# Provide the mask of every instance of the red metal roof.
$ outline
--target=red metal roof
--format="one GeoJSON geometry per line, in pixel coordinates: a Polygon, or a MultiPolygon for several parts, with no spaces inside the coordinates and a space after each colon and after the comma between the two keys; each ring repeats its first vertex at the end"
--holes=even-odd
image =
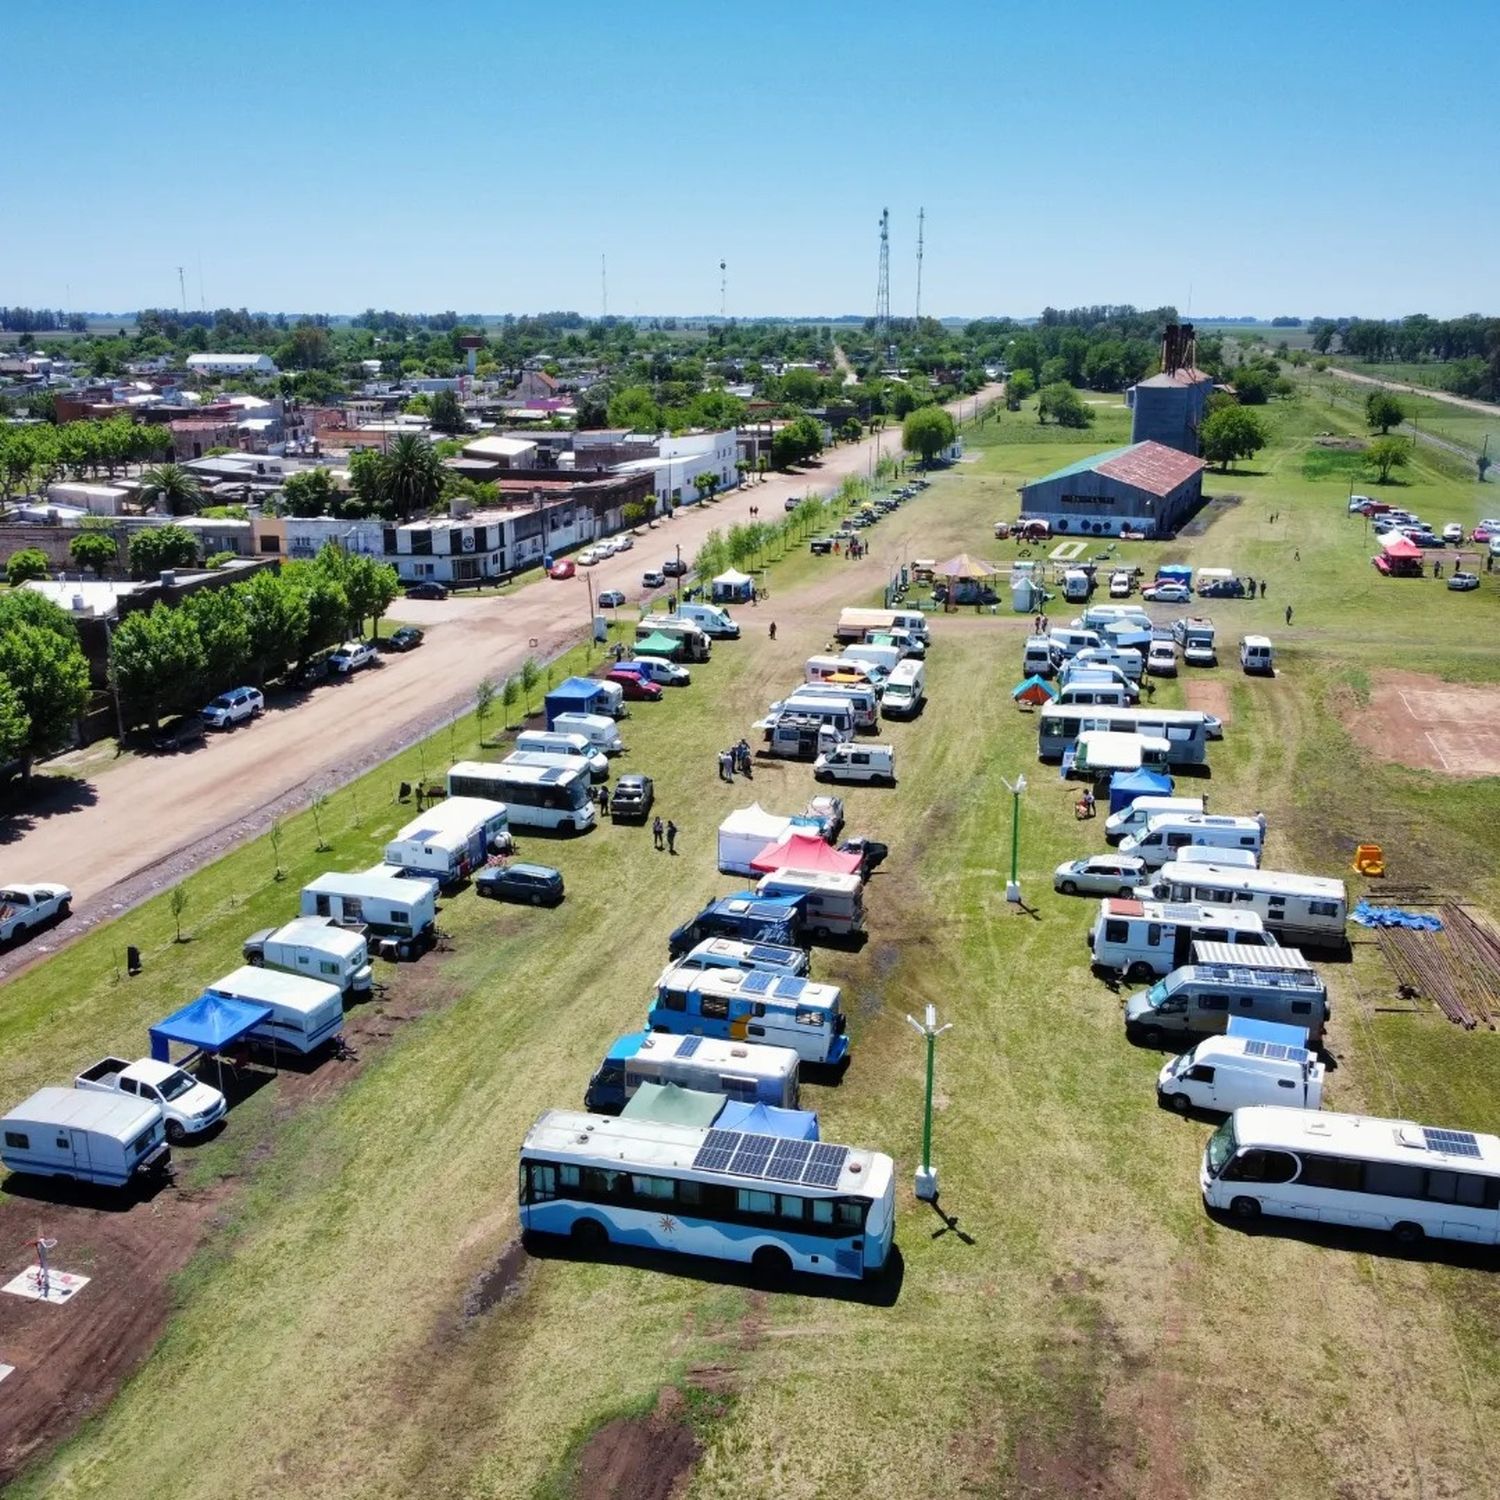
{"type": "Polygon", "coordinates": [[[1204,460],[1155,441],[1144,441],[1133,445],[1118,455],[1098,464],[1096,472],[1160,496],[1165,496],[1206,468],[1204,460]]]}

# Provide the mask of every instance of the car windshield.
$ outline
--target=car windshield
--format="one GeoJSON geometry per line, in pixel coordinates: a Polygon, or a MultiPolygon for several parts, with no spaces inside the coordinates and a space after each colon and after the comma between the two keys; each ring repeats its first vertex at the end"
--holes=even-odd
{"type": "Polygon", "coordinates": [[[1215,1132],[1208,1143],[1207,1152],[1208,1165],[1212,1175],[1218,1176],[1233,1156],[1237,1148],[1232,1115],[1215,1132]]]}
{"type": "Polygon", "coordinates": [[[195,1081],[190,1075],[179,1069],[170,1074],[158,1087],[164,1100],[173,1101],[190,1091],[195,1085],[195,1081]]]}
{"type": "Polygon", "coordinates": [[[1146,1000],[1152,1009],[1159,1009],[1169,996],[1169,992],[1165,979],[1151,986],[1146,995],[1146,1000]]]}
{"type": "Polygon", "coordinates": [[[229,694],[223,694],[211,701],[209,708],[227,708],[231,706],[233,701],[229,694]]]}

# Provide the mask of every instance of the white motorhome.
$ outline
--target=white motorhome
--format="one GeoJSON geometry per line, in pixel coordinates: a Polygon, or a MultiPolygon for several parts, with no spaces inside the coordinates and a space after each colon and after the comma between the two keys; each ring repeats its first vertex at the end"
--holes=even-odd
{"type": "Polygon", "coordinates": [[[1124,707],[1133,703],[1139,695],[1122,682],[1100,674],[1086,673],[1068,677],[1058,692],[1056,702],[1061,705],[1098,705],[1124,707]]]}
{"type": "Polygon", "coordinates": [[[300,917],[278,928],[261,930],[246,939],[241,949],[246,962],[301,975],[338,986],[348,996],[368,995],[373,983],[368,946],[362,933],[322,917],[300,917]]]}
{"type": "Polygon", "coordinates": [[[779,707],[796,710],[803,708],[808,699],[819,698],[846,703],[850,709],[855,730],[874,732],[878,725],[879,695],[876,688],[867,683],[856,684],[844,682],[829,681],[799,688],[779,707]]]}
{"type": "Polygon", "coordinates": [[[816,937],[849,936],[864,930],[863,881],[856,874],[824,871],[810,871],[785,868],[764,877],[755,888],[758,896],[789,898],[804,897],[803,926],[816,937]]]}
{"type": "Polygon", "coordinates": [[[594,748],[590,740],[582,734],[532,729],[518,732],[515,742],[515,751],[568,756],[583,759],[588,763],[593,781],[607,780],[610,774],[608,758],[604,753],[594,748]]]}
{"type": "Polygon", "coordinates": [[[607,716],[587,713],[565,713],[556,716],[553,722],[553,732],[582,737],[595,750],[610,756],[621,753],[624,747],[617,723],[607,716]]]}
{"type": "Polygon", "coordinates": [[[1254,851],[1243,849],[1218,848],[1210,846],[1186,845],[1175,852],[1175,861],[1180,864],[1201,865],[1216,865],[1221,867],[1241,869],[1255,869],[1259,863],[1254,851]]]}
{"type": "Polygon", "coordinates": [[[505,804],[481,798],[455,796],[433,804],[399,831],[385,847],[384,862],[412,874],[434,879],[444,888],[456,885],[488,862],[489,855],[510,845],[505,804]]]}
{"type": "Polygon", "coordinates": [[[677,618],[690,622],[698,626],[709,637],[717,639],[738,639],[741,633],[740,626],[723,607],[714,604],[700,603],[681,603],[676,612],[677,618]]]}
{"type": "Polygon", "coordinates": [[[1088,606],[1081,617],[1071,622],[1075,628],[1099,630],[1113,623],[1133,622],[1149,630],[1152,626],[1151,615],[1142,605],[1129,603],[1103,603],[1088,606]]]}
{"type": "Polygon", "coordinates": [[[926,644],[931,639],[925,616],[919,610],[903,609],[844,608],[841,612],[835,631],[836,638],[842,641],[862,641],[868,631],[880,631],[896,628],[906,629],[926,644]]]}
{"type": "Polygon", "coordinates": [[[1258,1036],[1232,1034],[1205,1038],[1191,1049],[1165,1063],[1157,1077],[1158,1104],[1182,1114],[1195,1109],[1228,1114],[1239,1108],[1262,1105],[1311,1110],[1321,1109],[1326,1067],[1306,1045],[1307,1035],[1300,1027],[1266,1025],[1265,1030],[1285,1033],[1287,1040],[1271,1040],[1258,1036]]]}
{"type": "Polygon", "coordinates": [[[1104,898],[1088,938],[1096,967],[1117,971],[1132,979],[1168,974],[1187,963],[1194,941],[1257,947],[1277,946],[1256,914],[1222,907],[1148,902],[1132,898],[1104,898]]]}
{"type": "Polygon", "coordinates": [[[129,1095],[45,1086],[0,1119],[0,1163],[14,1173],[124,1188],[135,1177],[161,1172],[171,1160],[162,1111],[157,1104],[129,1095]]]}
{"type": "Polygon", "coordinates": [[[1105,833],[1108,843],[1115,844],[1129,834],[1143,832],[1150,816],[1172,813],[1203,813],[1204,803],[1202,797],[1144,796],[1136,799],[1126,807],[1108,817],[1105,824],[1105,833]]]}
{"type": "Polygon", "coordinates": [[[877,645],[864,642],[848,644],[842,652],[842,659],[864,663],[879,668],[882,681],[888,679],[905,656],[896,645],[877,645]]]}
{"type": "Polygon", "coordinates": [[[665,635],[678,641],[680,660],[694,662],[708,662],[712,655],[712,643],[710,637],[695,621],[674,615],[647,615],[637,624],[636,641],[646,640],[652,634],[665,635]]]}
{"type": "Polygon", "coordinates": [[[1049,636],[1034,636],[1027,639],[1023,650],[1022,673],[1028,676],[1034,675],[1045,678],[1053,675],[1055,669],[1052,657],[1052,644],[1049,636]]]}
{"type": "Polygon", "coordinates": [[[1075,654],[1071,662],[1072,666],[1079,669],[1087,667],[1103,666],[1118,670],[1128,679],[1138,683],[1142,676],[1145,664],[1144,654],[1139,650],[1132,648],[1123,649],[1106,645],[1098,648],[1088,648],[1075,654]]]}
{"type": "Polygon", "coordinates": [[[1274,675],[1274,650],[1269,638],[1257,635],[1251,635],[1243,638],[1240,644],[1239,658],[1242,669],[1247,675],[1274,675]]]}
{"type": "Polygon", "coordinates": [[[435,942],[437,883],[431,880],[372,872],[328,872],[306,885],[301,892],[301,915],[325,918],[344,926],[364,928],[403,960],[418,955],[435,942]]]}
{"type": "Polygon", "coordinates": [[[1343,880],[1287,872],[1173,860],[1162,866],[1152,882],[1152,893],[1157,899],[1204,902],[1255,911],[1278,940],[1315,946],[1342,948],[1346,941],[1347,891],[1343,880]]]}
{"type": "Polygon", "coordinates": [[[1099,634],[1092,630],[1065,627],[1052,630],[1048,636],[1051,658],[1054,666],[1059,666],[1082,650],[1100,648],[1102,644],[1099,634]]]}
{"type": "Polygon", "coordinates": [[[852,738],[855,730],[855,705],[846,697],[810,689],[798,689],[787,699],[773,705],[771,714],[764,724],[774,724],[777,719],[790,716],[811,717],[832,729],[840,739],[852,738]]]}
{"type": "Polygon", "coordinates": [[[1137,855],[1154,868],[1173,860],[1177,849],[1189,845],[1249,850],[1259,856],[1263,847],[1264,829],[1259,818],[1193,813],[1158,813],[1150,817],[1144,830],[1125,836],[1119,844],[1120,852],[1137,855]]]}
{"type": "Polygon", "coordinates": [[[270,1007],[271,1015],[250,1032],[251,1039],[287,1047],[306,1056],[336,1037],[343,1024],[343,996],[338,986],[296,975],[245,964],[208,986],[207,994],[270,1007]]]}
{"type": "Polygon", "coordinates": [[[883,683],[886,674],[875,664],[849,657],[818,655],[807,659],[804,668],[804,682],[809,685],[825,685],[862,684],[873,688],[883,683]]]}
{"type": "Polygon", "coordinates": [[[1062,585],[1062,597],[1069,602],[1083,602],[1087,600],[1091,591],[1092,581],[1088,573],[1080,569],[1068,569],[1063,572],[1062,585]]]}
{"type": "Polygon", "coordinates": [[[894,668],[886,685],[881,704],[882,715],[887,718],[908,718],[916,716],[921,710],[925,699],[925,664],[914,658],[904,658],[894,668]]]}

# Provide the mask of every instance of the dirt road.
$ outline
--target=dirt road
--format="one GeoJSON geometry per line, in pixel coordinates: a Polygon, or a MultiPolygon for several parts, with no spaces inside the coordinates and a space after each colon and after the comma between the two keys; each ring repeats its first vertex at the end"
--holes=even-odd
{"type": "MultiPolygon", "coordinates": [[[[64,881],[75,893],[75,918],[0,960],[0,979],[126,909],[268,826],[274,817],[302,809],[315,790],[331,790],[419,739],[470,706],[478,679],[514,673],[527,656],[550,659],[581,638],[587,627],[587,587],[581,578],[559,582],[543,579],[505,597],[398,604],[399,617],[432,627],[424,645],[413,653],[385,656],[377,666],[304,695],[271,695],[264,718],[170,759],[144,756],[122,760],[79,780],[67,757],[48,767],[53,784],[23,811],[0,817],[0,868],[7,879],[64,881]]],[[[707,532],[746,520],[752,504],[771,519],[782,514],[787,497],[831,492],[846,475],[868,473],[877,448],[899,448],[899,433],[888,433],[831,450],[801,474],[779,475],[729,492],[718,502],[691,506],[636,539],[634,548],[587,570],[594,589],[619,588],[632,604],[642,597],[641,574],[677,553],[690,559],[707,532]]],[[[998,398],[999,386],[981,392],[980,405],[998,398]]]]}
{"type": "Polygon", "coordinates": [[[1444,391],[1362,374],[1342,367],[1329,365],[1329,373],[1341,379],[1394,391],[1420,395],[1483,414],[1500,418],[1500,405],[1460,396],[1444,391]]]}

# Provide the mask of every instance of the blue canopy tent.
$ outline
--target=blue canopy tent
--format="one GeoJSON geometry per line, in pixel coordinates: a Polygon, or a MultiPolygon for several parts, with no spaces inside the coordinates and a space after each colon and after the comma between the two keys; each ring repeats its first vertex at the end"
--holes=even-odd
{"type": "Polygon", "coordinates": [[[1174,786],[1172,778],[1163,773],[1144,767],[1137,770],[1113,773],[1109,788],[1109,810],[1112,814],[1130,806],[1137,798],[1145,796],[1170,796],[1174,786]]]}
{"type": "Polygon", "coordinates": [[[169,1047],[174,1041],[206,1053],[221,1053],[273,1015],[272,1007],[213,994],[204,994],[196,1000],[149,1028],[152,1059],[163,1062],[170,1062],[169,1047]]]}
{"type": "Polygon", "coordinates": [[[817,1114],[812,1111],[784,1109],[763,1104],[729,1100],[714,1123],[716,1128],[805,1140],[819,1139],[817,1114]]]}
{"type": "Polygon", "coordinates": [[[566,679],[544,695],[545,726],[551,730],[559,714],[588,713],[608,715],[610,711],[607,693],[601,682],[590,678],[574,676],[566,679]]]}

